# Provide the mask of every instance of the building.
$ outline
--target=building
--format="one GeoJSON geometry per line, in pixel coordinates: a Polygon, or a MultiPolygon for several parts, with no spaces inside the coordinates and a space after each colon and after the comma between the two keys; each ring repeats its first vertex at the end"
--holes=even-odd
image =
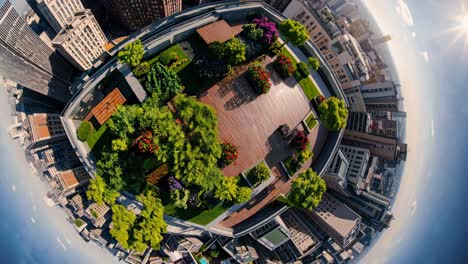
{"type": "Polygon", "coordinates": [[[203,242],[199,239],[195,237],[185,237],[177,235],[171,235],[167,241],[166,244],[167,248],[171,250],[171,251],[184,252],[198,252],[203,245],[203,242]]]}
{"type": "Polygon", "coordinates": [[[50,97],[63,103],[67,103],[71,96],[69,88],[73,69],[63,58],[41,40],[19,15],[8,0],[0,7],[0,74],[4,77],[23,86],[50,97]]]}
{"type": "Polygon", "coordinates": [[[85,117],[84,121],[89,121],[93,117],[99,125],[103,125],[111,116],[117,109],[117,106],[126,103],[126,98],[122,94],[118,88],[116,88],[111,92],[91,110],[89,114],[85,117]]]}
{"type": "Polygon", "coordinates": [[[80,0],[37,0],[37,6],[43,16],[54,30],[59,33],[73,18],[75,14],[80,11],[85,10],[80,0]]]}
{"type": "Polygon", "coordinates": [[[348,115],[347,124],[346,129],[354,131],[368,133],[370,128],[371,124],[373,125],[372,121],[371,123],[371,118],[369,113],[357,112],[350,111],[348,115]]]}
{"type": "Polygon", "coordinates": [[[104,6],[108,17],[113,19],[123,28],[129,31],[134,31],[148,25],[157,20],[174,14],[182,10],[182,0],[135,0],[131,1],[125,0],[100,0],[104,2],[104,6]]]}
{"type": "Polygon", "coordinates": [[[267,3],[280,12],[283,12],[291,2],[293,0],[263,0],[267,3]]]}
{"type": "Polygon", "coordinates": [[[369,39],[373,34],[373,33],[370,29],[370,24],[368,20],[366,19],[359,18],[350,23],[349,29],[349,33],[360,43],[369,39]]]}
{"type": "Polygon", "coordinates": [[[375,46],[376,46],[386,43],[392,39],[393,38],[389,35],[386,35],[380,38],[373,39],[372,41],[374,45],[375,46]]]}
{"type": "Polygon", "coordinates": [[[372,157],[371,159],[370,151],[366,149],[345,145],[341,145],[340,149],[344,154],[349,162],[349,167],[346,176],[348,186],[352,188],[357,194],[362,190],[368,189],[372,179],[374,172],[377,167],[378,163],[378,157],[372,157]]]}
{"type": "Polygon", "coordinates": [[[71,193],[78,187],[88,182],[89,178],[89,175],[82,165],[78,167],[64,171],[59,171],[56,176],[57,180],[57,184],[54,189],[56,194],[66,196],[71,193]]]}
{"type": "MultiPolygon", "coordinates": [[[[397,137],[397,131],[398,133],[397,125],[397,121],[395,120],[380,118],[376,119],[372,119],[372,121],[370,127],[369,132],[373,134],[378,135],[389,137],[397,137]]],[[[359,131],[362,132],[364,131],[359,131]]]]}
{"type": "Polygon", "coordinates": [[[355,38],[348,33],[343,33],[338,25],[332,20],[332,16],[329,10],[326,6],[319,11],[320,16],[313,10],[305,6],[298,0],[293,0],[283,12],[286,17],[300,21],[307,28],[310,38],[320,50],[323,54],[325,58],[332,68],[340,83],[343,89],[348,89],[359,85],[370,78],[369,72],[370,70],[369,63],[366,55],[355,38]]]}
{"type": "Polygon", "coordinates": [[[344,91],[346,97],[348,101],[350,106],[349,111],[354,112],[366,113],[367,111],[363,96],[362,95],[360,91],[359,87],[354,87],[344,91]]]}
{"type": "Polygon", "coordinates": [[[96,203],[91,203],[93,204],[89,205],[85,212],[86,217],[91,220],[91,221],[95,227],[100,228],[107,222],[108,218],[109,218],[108,213],[110,210],[109,206],[108,206],[104,203],[100,204],[96,203]]]}
{"type": "Polygon", "coordinates": [[[372,155],[376,156],[389,161],[402,160],[406,160],[406,144],[399,143],[397,138],[391,138],[359,132],[347,130],[345,130],[343,141],[343,144],[368,149],[372,155]]]}
{"type": "Polygon", "coordinates": [[[63,55],[75,68],[81,71],[85,71],[91,68],[94,62],[101,54],[105,52],[104,45],[108,42],[103,32],[90,10],[83,10],[75,14],[75,15],[57,35],[53,40],[52,43],[59,53],[63,55]]]}
{"type": "Polygon", "coordinates": [[[330,166],[327,171],[324,175],[323,178],[325,181],[328,189],[331,189],[344,195],[349,197],[350,193],[347,190],[347,180],[346,176],[350,165],[348,160],[344,153],[339,148],[330,166]]]}
{"type": "Polygon", "coordinates": [[[77,157],[75,152],[69,141],[65,140],[52,144],[33,152],[31,156],[31,160],[33,164],[38,171],[42,171],[47,170],[50,166],[54,166],[62,168],[70,168],[78,166],[80,162],[77,157]]]}
{"type": "Polygon", "coordinates": [[[26,116],[27,118],[23,124],[23,128],[28,132],[28,138],[26,139],[24,144],[26,148],[30,150],[36,148],[42,147],[66,139],[66,136],[64,128],[60,120],[60,116],[57,114],[34,114],[26,116]]]}
{"type": "Polygon", "coordinates": [[[347,247],[349,244],[355,240],[359,233],[361,222],[361,216],[359,215],[342,202],[327,193],[324,193],[321,201],[317,207],[313,211],[309,213],[312,218],[327,234],[330,237],[343,248],[347,247]]]}
{"type": "Polygon", "coordinates": [[[360,91],[364,100],[366,107],[367,111],[382,111],[399,112],[399,104],[398,97],[397,86],[392,80],[387,82],[381,82],[377,83],[367,84],[360,86],[360,91]]]}

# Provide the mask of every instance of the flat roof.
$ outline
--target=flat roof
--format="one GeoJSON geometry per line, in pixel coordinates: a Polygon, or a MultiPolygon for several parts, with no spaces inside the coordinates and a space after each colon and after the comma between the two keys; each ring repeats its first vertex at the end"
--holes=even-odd
{"type": "Polygon", "coordinates": [[[105,123],[117,109],[117,105],[121,105],[126,102],[126,98],[122,94],[118,88],[115,88],[112,92],[107,95],[103,100],[92,109],[90,113],[84,120],[89,120],[93,115],[101,125],[105,123]]]}
{"type": "Polygon", "coordinates": [[[73,170],[68,170],[59,174],[62,179],[62,181],[64,184],[66,188],[66,189],[71,188],[78,185],[79,183],[75,176],[75,172],[74,174],[73,170]]]}
{"type": "Polygon", "coordinates": [[[203,27],[197,29],[196,31],[207,44],[209,44],[213,42],[218,41],[222,43],[230,39],[242,31],[242,27],[237,26],[232,28],[225,20],[220,20],[215,22],[214,22],[203,27]]]}
{"type": "Polygon", "coordinates": [[[276,228],[261,238],[263,238],[267,240],[272,244],[275,246],[276,246],[280,244],[286,240],[290,238],[278,227],[279,228],[276,228]]]}
{"type": "Polygon", "coordinates": [[[47,115],[45,114],[43,114],[33,115],[34,127],[37,133],[38,139],[49,138],[51,135],[48,125],[47,119],[47,115]]]}

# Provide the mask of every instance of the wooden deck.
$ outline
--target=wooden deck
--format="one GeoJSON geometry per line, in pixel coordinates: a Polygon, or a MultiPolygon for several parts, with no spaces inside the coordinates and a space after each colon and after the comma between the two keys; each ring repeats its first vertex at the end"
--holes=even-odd
{"type": "Polygon", "coordinates": [[[218,118],[220,140],[232,143],[239,147],[239,155],[236,163],[222,169],[225,176],[235,176],[265,159],[270,167],[285,159],[290,155],[292,150],[288,148],[287,143],[277,130],[280,125],[287,123],[292,130],[308,115],[312,108],[293,76],[283,81],[271,68],[272,58],[267,57],[264,62],[271,73],[272,86],[270,91],[266,94],[257,96],[254,92],[243,73],[229,82],[214,86],[200,96],[200,100],[211,105],[216,109],[218,118]]]}

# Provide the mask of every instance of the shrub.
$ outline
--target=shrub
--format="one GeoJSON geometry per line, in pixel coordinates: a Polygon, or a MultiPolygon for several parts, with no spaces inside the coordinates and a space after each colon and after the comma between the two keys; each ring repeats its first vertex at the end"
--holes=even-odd
{"type": "Polygon", "coordinates": [[[326,128],[331,131],[337,131],[345,127],[347,123],[348,111],[345,104],[343,100],[336,97],[330,97],[321,103],[319,107],[320,119],[323,121],[326,128]]]}
{"type": "Polygon", "coordinates": [[[292,62],[288,57],[282,54],[278,56],[274,63],[274,67],[281,77],[286,78],[292,76],[295,70],[294,64],[292,62]]]}
{"type": "Polygon", "coordinates": [[[309,76],[309,70],[307,64],[303,62],[299,62],[297,65],[297,71],[300,78],[303,79],[309,76]]]}
{"type": "Polygon", "coordinates": [[[163,51],[159,56],[159,62],[166,66],[172,63],[173,62],[178,61],[179,58],[176,52],[171,52],[173,51],[165,50],[167,51],[163,51]]]}
{"type": "Polygon", "coordinates": [[[270,45],[277,39],[278,35],[278,31],[275,23],[270,21],[269,21],[267,17],[263,17],[258,19],[254,19],[253,21],[258,29],[262,29],[263,33],[262,40],[265,44],[270,45]]]}
{"type": "Polygon", "coordinates": [[[222,153],[220,158],[222,163],[225,165],[229,165],[236,161],[238,156],[238,147],[230,143],[229,143],[226,142],[221,144],[222,149],[222,153]]]}
{"type": "Polygon", "coordinates": [[[248,78],[254,89],[258,94],[266,94],[269,90],[271,86],[270,80],[269,79],[270,75],[262,66],[258,65],[255,65],[248,68],[247,74],[248,78]]]}
{"type": "Polygon", "coordinates": [[[320,67],[320,60],[319,62],[318,58],[313,57],[309,57],[308,59],[308,63],[311,68],[315,71],[317,71],[320,67]]]}
{"type": "Polygon", "coordinates": [[[292,183],[291,190],[288,196],[290,206],[294,206],[300,208],[311,210],[315,208],[320,203],[323,194],[326,190],[326,185],[324,180],[319,176],[311,169],[307,169],[307,170],[300,174],[292,183]]]}
{"type": "Polygon", "coordinates": [[[91,123],[87,121],[83,121],[80,125],[77,131],[77,135],[78,139],[82,141],[86,141],[92,133],[94,130],[94,129],[91,123]]]}
{"type": "Polygon", "coordinates": [[[231,65],[235,65],[245,61],[246,59],[246,45],[237,38],[233,38],[224,43],[224,58],[227,64],[231,65]]]}
{"type": "Polygon", "coordinates": [[[270,177],[270,171],[267,165],[263,162],[261,162],[253,168],[252,169],[249,173],[250,178],[257,183],[263,182],[269,179],[270,177]]]}
{"type": "Polygon", "coordinates": [[[141,77],[149,73],[150,68],[149,64],[146,62],[144,62],[134,68],[133,71],[134,75],[137,77],[141,77]]]}
{"type": "Polygon", "coordinates": [[[250,198],[252,194],[252,189],[251,189],[248,187],[242,187],[238,188],[236,197],[235,198],[235,202],[238,203],[244,203],[251,199],[250,198]]]}
{"type": "Polygon", "coordinates": [[[296,135],[293,140],[293,142],[300,150],[304,150],[306,149],[308,144],[309,144],[309,140],[307,136],[304,132],[305,131],[299,131],[296,135]]]}
{"type": "Polygon", "coordinates": [[[154,143],[153,139],[154,139],[153,133],[150,131],[143,131],[140,136],[134,140],[134,141],[131,147],[136,146],[139,152],[142,153],[148,152],[150,153],[154,153],[158,150],[158,146],[154,143]]]}
{"type": "Polygon", "coordinates": [[[170,69],[158,62],[151,66],[151,68],[146,78],[145,89],[151,94],[156,94],[157,98],[159,98],[161,103],[165,103],[166,102],[178,94],[183,90],[183,87],[180,80],[178,76],[174,71],[170,69]]]}
{"type": "Polygon", "coordinates": [[[84,223],[84,221],[79,218],[78,218],[76,219],[75,219],[74,223],[76,226],[76,227],[80,228],[84,223]]]}
{"type": "Polygon", "coordinates": [[[255,24],[245,24],[243,27],[243,34],[248,38],[252,40],[258,40],[262,38],[263,36],[263,31],[261,28],[257,28],[255,24]]]}
{"type": "Polygon", "coordinates": [[[208,47],[208,55],[210,59],[221,60],[223,60],[225,55],[225,49],[224,44],[218,41],[214,41],[216,42],[212,42],[208,47]]]}
{"type": "Polygon", "coordinates": [[[143,58],[144,54],[144,49],[142,44],[140,40],[139,39],[135,41],[126,45],[122,50],[118,52],[117,56],[119,61],[122,63],[126,63],[130,65],[131,67],[135,67],[139,65],[142,58],[143,58]]]}
{"type": "Polygon", "coordinates": [[[210,251],[210,256],[215,259],[219,257],[219,251],[212,251],[211,253],[210,251]]]}
{"type": "Polygon", "coordinates": [[[313,152],[311,150],[307,149],[302,151],[297,154],[297,159],[299,163],[303,164],[308,160],[313,157],[313,152]]]}

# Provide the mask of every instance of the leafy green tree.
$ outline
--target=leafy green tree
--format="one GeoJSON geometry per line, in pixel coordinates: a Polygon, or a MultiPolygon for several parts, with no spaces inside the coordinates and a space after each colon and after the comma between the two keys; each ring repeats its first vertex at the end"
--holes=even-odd
{"type": "Polygon", "coordinates": [[[299,163],[303,164],[308,160],[313,157],[313,152],[309,149],[307,149],[302,151],[297,154],[297,159],[299,163]]]}
{"type": "Polygon", "coordinates": [[[238,190],[237,179],[234,177],[226,177],[221,180],[220,184],[216,190],[215,191],[215,198],[216,198],[222,201],[226,201],[228,202],[235,201],[238,195],[238,190]]]}
{"type": "Polygon", "coordinates": [[[256,24],[246,24],[241,28],[243,28],[243,32],[247,38],[251,39],[252,40],[259,40],[263,37],[263,33],[264,33],[262,29],[256,27],[256,24]]]}
{"type": "Polygon", "coordinates": [[[225,57],[226,63],[230,65],[235,65],[245,61],[246,59],[246,48],[245,44],[241,42],[238,38],[231,38],[231,39],[224,43],[224,47],[225,57]]]}
{"type": "Polygon", "coordinates": [[[223,60],[225,56],[225,48],[224,44],[218,41],[213,41],[208,47],[208,54],[209,58],[219,60],[223,60]]]}
{"type": "Polygon", "coordinates": [[[108,180],[109,184],[113,189],[119,191],[125,188],[125,183],[122,177],[123,171],[120,165],[119,157],[117,153],[108,153],[103,153],[101,159],[97,163],[97,168],[98,174],[103,176],[104,178],[108,180]]]}
{"type": "Polygon", "coordinates": [[[292,183],[291,190],[288,196],[288,199],[290,206],[294,206],[300,208],[311,210],[315,208],[320,203],[323,194],[326,190],[326,185],[324,180],[320,177],[311,169],[308,169],[300,174],[292,183]]]}
{"type": "Polygon", "coordinates": [[[120,62],[129,64],[131,67],[135,67],[139,65],[144,55],[144,49],[142,44],[140,40],[139,39],[135,41],[126,45],[122,50],[118,52],[117,57],[120,62]]]}
{"type": "Polygon", "coordinates": [[[148,62],[142,62],[132,70],[133,72],[136,77],[140,77],[146,75],[149,71],[150,70],[150,66],[148,62]]]}
{"type": "Polygon", "coordinates": [[[148,193],[137,196],[137,199],[143,204],[144,208],[141,212],[141,219],[138,224],[138,229],[134,233],[134,241],[139,242],[135,248],[139,251],[143,251],[141,245],[141,244],[149,244],[152,248],[156,249],[160,249],[160,243],[163,239],[162,233],[165,233],[167,230],[167,225],[164,220],[164,208],[162,204],[160,199],[155,197],[150,193],[148,193]],[[138,244],[140,245],[137,249],[138,244]]]}
{"type": "Polygon", "coordinates": [[[297,72],[299,75],[299,76],[301,79],[306,78],[308,77],[310,73],[308,68],[307,64],[303,62],[299,62],[297,65],[297,72]]]}
{"type": "Polygon", "coordinates": [[[309,39],[309,35],[306,27],[298,21],[290,19],[286,19],[281,22],[278,27],[279,30],[284,39],[284,42],[282,46],[289,42],[290,42],[295,46],[299,46],[309,39]]]}
{"type": "Polygon", "coordinates": [[[129,140],[129,136],[135,133],[137,125],[138,117],[143,115],[144,111],[142,107],[135,105],[124,106],[120,105],[121,106],[117,106],[117,110],[114,112],[108,125],[112,133],[116,135],[122,142],[118,145],[124,144],[128,144],[129,140]]]}
{"type": "Polygon", "coordinates": [[[323,121],[326,128],[331,131],[337,131],[345,127],[347,123],[348,111],[346,107],[345,102],[341,99],[336,98],[338,97],[330,97],[321,103],[319,107],[320,119],[323,121]]]}
{"type": "Polygon", "coordinates": [[[160,105],[164,104],[183,90],[183,87],[179,78],[175,72],[158,62],[153,64],[146,78],[145,88],[148,92],[156,94],[159,99],[160,97],[160,105]]]}
{"type": "Polygon", "coordinates": [[[235,199],[235,202],[238,203],[244,203],[251,199],[252,189],[248,187],[240,187],[239,189],[238,187],[237,195],[235,199]]]}
{"type": "Polygon", "coordinates": [[[120,193],[117,191],[110,189],[106,189],[103,195],[103,199],[105,203],[111,206],[115,204],[116,199],[120,196],[120,193]]]}
{"type": "Polygon", "coordinates": [[[125,248],[130,248],[129,243],[129,232],[134,224],[136,219],[136,215],[130,211],[127,210],[124,206],[120,205],[112,205],[112,222],[113,224],[110,230],[110,234],[125,248]]]}
{"type": "Polygon", "coordinates": [[[95,179],[91,179],[87,189],[86,195],[87,195],[88,200],[92,200],[99,204],[102,204],[103,200],[104,193],[106,192],[106,184],[104,180],[100,175],[95,175],[95,179]]]}
{"type": "Polygon", "coordinates": [[[315,71],[317,71],[320,67],[320,62],[318,58],[313,57],[309,57],[308,60],[308,65],[315,71]]]}

